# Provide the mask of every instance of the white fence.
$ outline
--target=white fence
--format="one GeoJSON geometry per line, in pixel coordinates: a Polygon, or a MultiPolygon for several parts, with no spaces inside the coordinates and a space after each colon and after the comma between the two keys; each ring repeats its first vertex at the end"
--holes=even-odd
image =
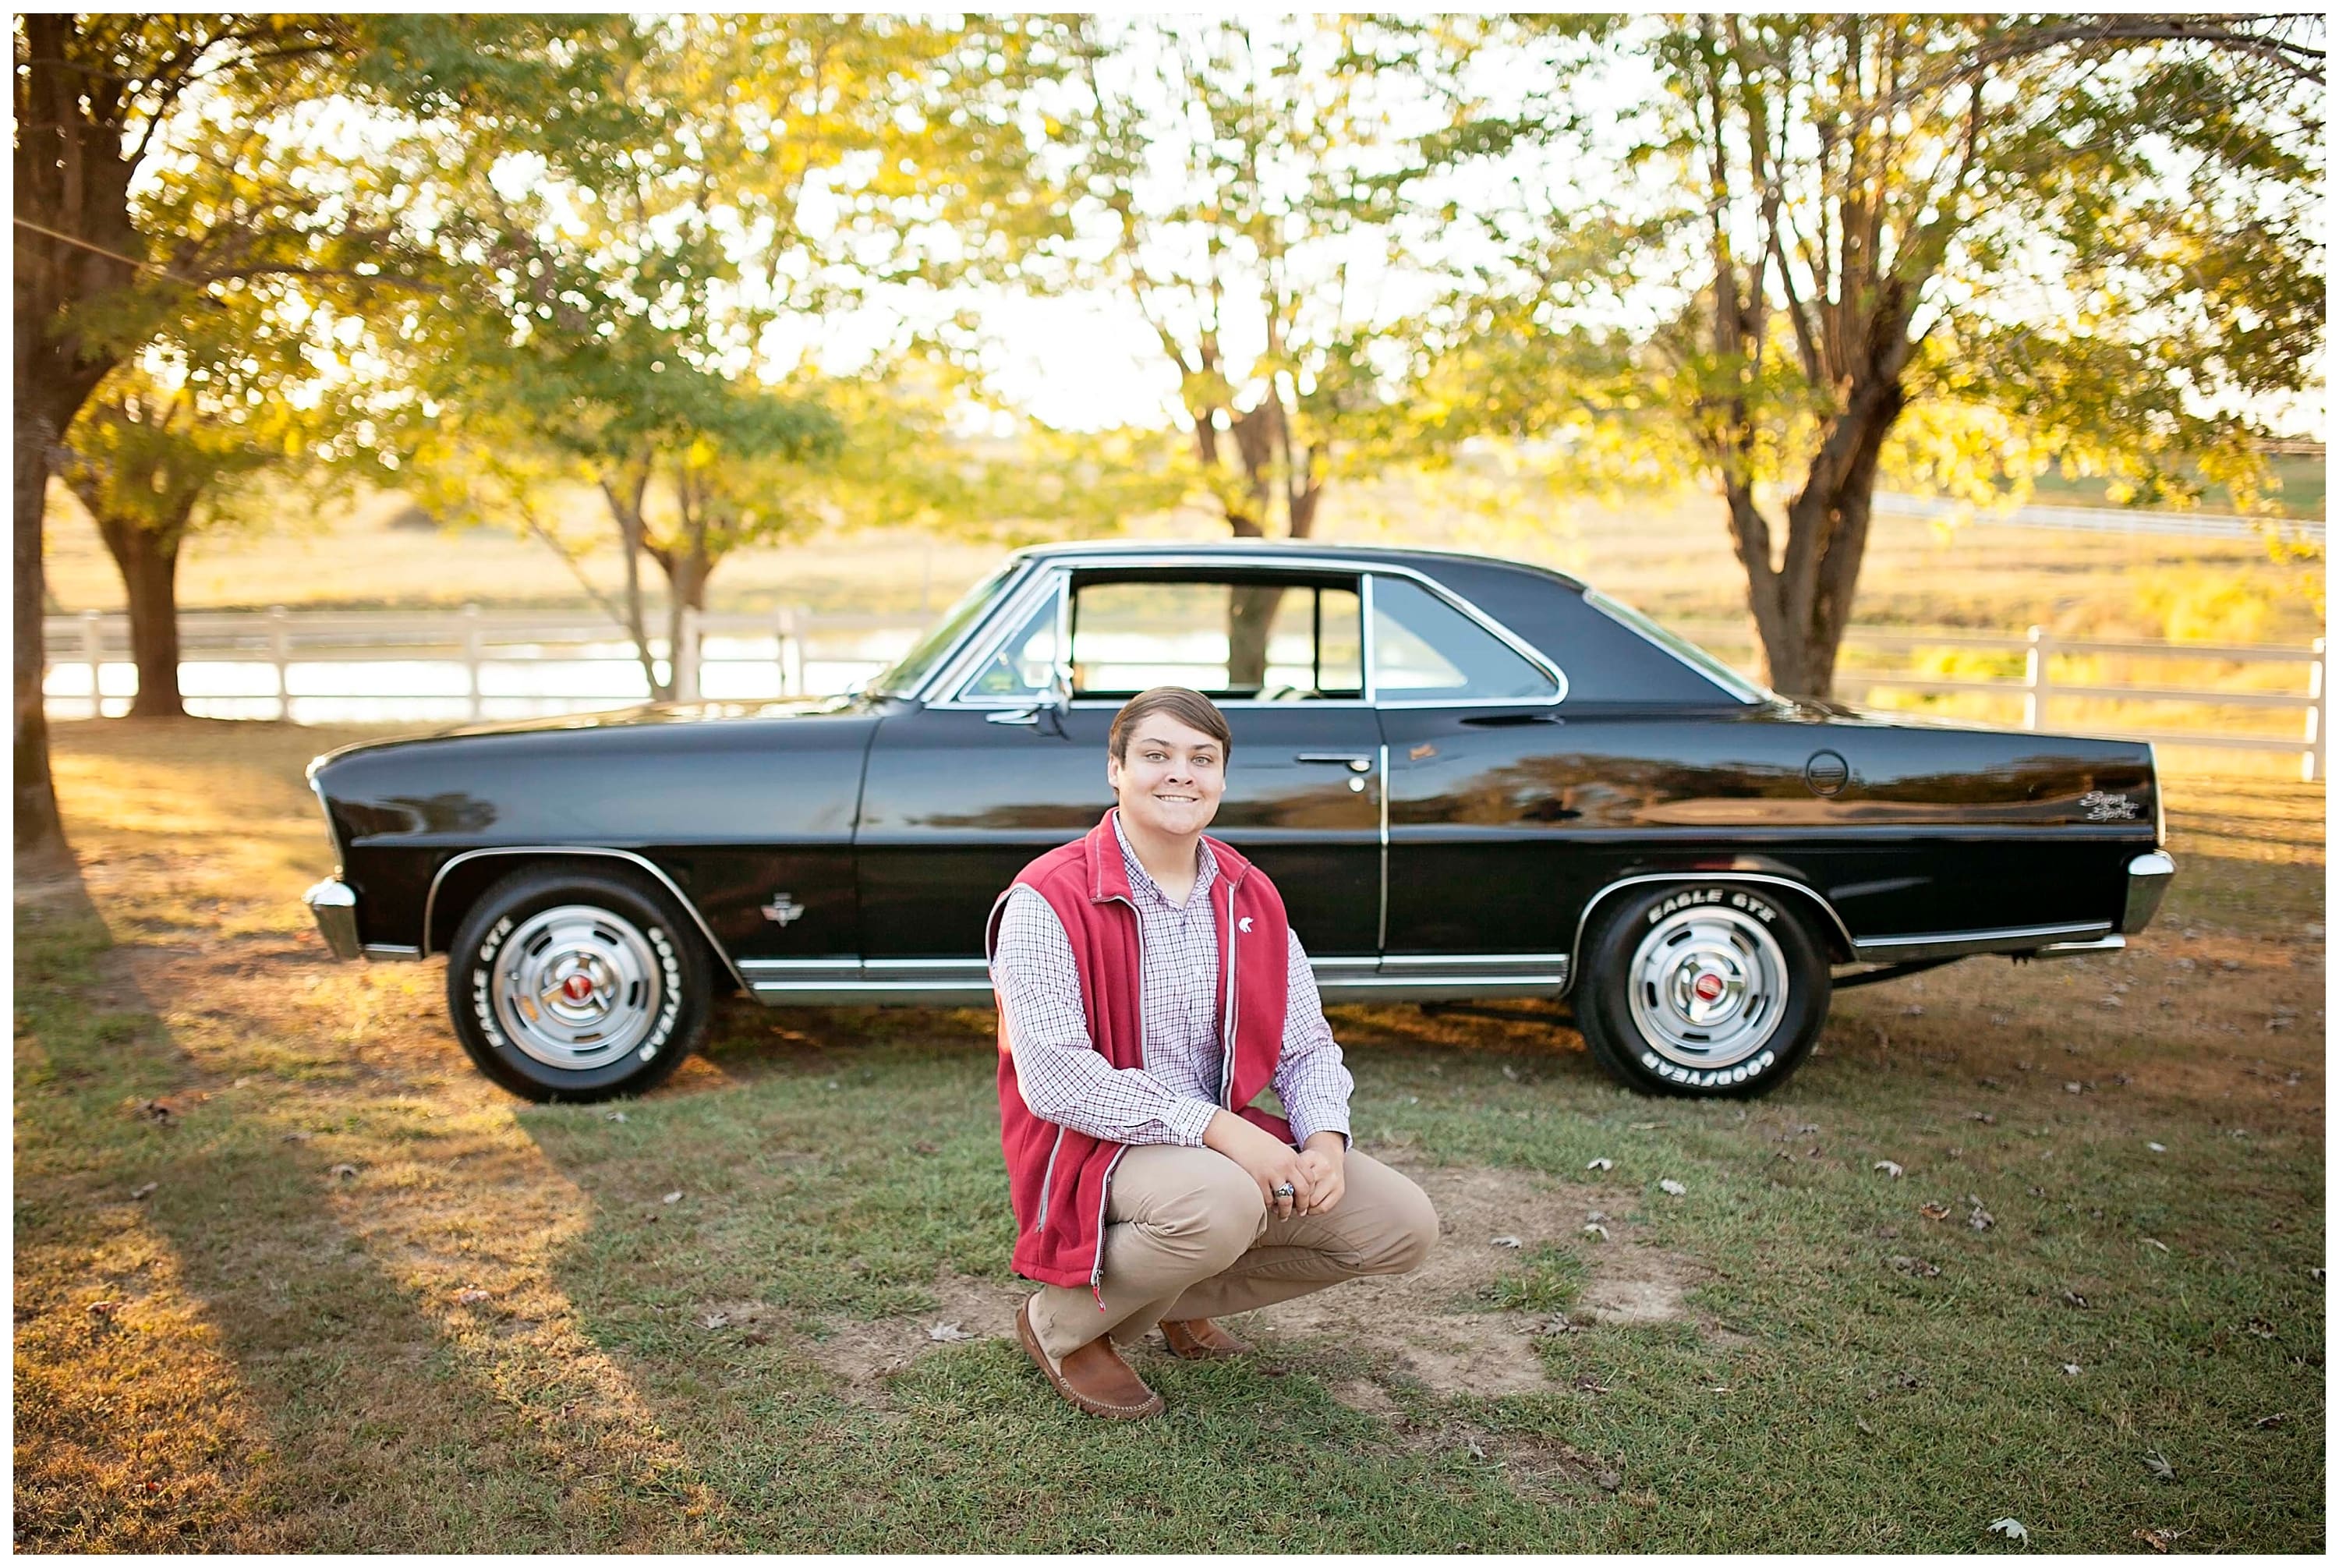
{"type": "MultiPolygon", "coordinates": [[[[484,613],[472,605],[453,612],[191,612],[182,616],[182,685],[189,711],[204,716],[271,718],[311,723],[491,719],[587,711],[646,700],[650,689],[628,637],[592,613],[484,613]]],[[[2021,639],[1962,632],[1853,627],[1846,654],[1960,650],[2023,656],[2018,680],[1967,680],[1870,671],[1850,660],[1837,676],[1838,694],[1855,701],[1874,691],[1988,695],[2018,702],[2023,728],[2054,728],[2053,703],[2082,699],[2295,712],[2303,715],[2297,738],[2206,730],[2117,732],[2159,743],[2296,754],[2305,779],[2321,777],[2324,732],[2324,639],[2300,647],[2057,638],[2035,626],[2021,639]],[[2056,659],[2107,657],[2208,662],[2234,670],[2303,665],[2303,689],[2108,685],[2053,676],[2056,659]]],[[[873,675],[910,647],[924,628],[893,614],[808,614],[788,606],[769,614],[686,614],[676,687],[684,697],[743,701],[842,691],[873,675]]],[[[45,696],[54,717],[86,717],[125,713],[137,686],[123,614],[47,616],[45,696]]],[[[1677,621],[1676,629],[1722,648],[1748,644],[1744,623],[1677,621]]],[[[672,655],[662,637],[652,644],[661,674],[672,655]]],[[[2064,723],[2095,733],[2111,733],[2065,715],[2064,723]]]]}

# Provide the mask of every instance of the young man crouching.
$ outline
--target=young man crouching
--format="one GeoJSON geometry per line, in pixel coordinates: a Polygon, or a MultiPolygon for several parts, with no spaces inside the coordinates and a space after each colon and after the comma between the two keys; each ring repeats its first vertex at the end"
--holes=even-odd
{"type": "Polygon", "coordinates": [[[1348,1146],[1350,1078],[1323,1013],[1310,967],[1272,883],[1229,845],[1204,835],[1222,796],[1230,735],[1222,714],[1199,692],[1164,685],[1132,697],[1110,726],[1107,777],[1119,803],[1091,833],[1027,865],[994,906],[987,939],[1002,1031],[999,1076],[1003,1145],[1017,1228],[1014,1268],[1042,1286],[1018,1313],[1021,1344],[1064,1399],[1089,1414],[1126,1420],[1157,1414],[1164,1405],[1117,1352],[1158,1322],[1173,1354],[1199,1360],[1239,1356],[1250,1347],[1212,1321],[1363,1276],[1409,1272],[1426,1257],[1438,1229],[1428,1198],[1408,1178],[1348,1146]],[[1271,1084],[1290,1119],[1249,1107],[1271,1084]]]}

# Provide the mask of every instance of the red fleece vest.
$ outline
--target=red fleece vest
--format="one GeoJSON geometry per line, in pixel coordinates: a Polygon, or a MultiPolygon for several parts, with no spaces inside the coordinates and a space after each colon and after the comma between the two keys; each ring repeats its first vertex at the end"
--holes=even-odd
{"type": "MultiPolygon", "coordinates": [[[[1100,1289],[1101,1244],[1110,1171],[1126,1147],[1041,1119],[1031,1111],[1019,1088],[1003,1001],[1001,1005],[998,1082],[1003,1149],[1017,1231],[1012,1265],[1020,1275],[1044,1283],[1100,1289]]],[[[1220,841],[1208,839],[1219,873],[1209,890],[1219,943],[1219,1023],[1222,1051],[1219,1103],[1288,1142],[1288,1122],[1248,1105],[1270,1081],[1279,1059],[1287,999],[1288,927],[1283,902],[1266,875],[1220,841]]],[[[1041,894],[1061,921],[1075,954],[1089,1037],[1114,1069],[1143,1067],[1140,929],[1111,812],[1084,837],[1038,857],[1014,879],[1041,894]]],[[[994,953],[1004,892],[987,922],[986,954],[994,953]]]]}

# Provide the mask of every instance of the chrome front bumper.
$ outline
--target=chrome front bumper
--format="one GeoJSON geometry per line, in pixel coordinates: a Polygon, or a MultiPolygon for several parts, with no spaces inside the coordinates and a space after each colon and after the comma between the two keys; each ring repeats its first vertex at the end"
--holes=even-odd
{"type": "Polygon", "coordinates": [[[2128,882],[2120,931],[2131,934],[2141,931],[2152,920],[2173,878],[2176,867],[2172,857],[2164,851],[2156,850],[2134,858],[2127,866],[2128,882]]]}
{"type": "Polygon", "coordinates": [[[353,891],[336,877],[329,877],[312,885],[303,895],[303,902],[308,906],[329,949],[339,958],[348,960],[363,956],[357,928],[357,899],[353,891]]]}

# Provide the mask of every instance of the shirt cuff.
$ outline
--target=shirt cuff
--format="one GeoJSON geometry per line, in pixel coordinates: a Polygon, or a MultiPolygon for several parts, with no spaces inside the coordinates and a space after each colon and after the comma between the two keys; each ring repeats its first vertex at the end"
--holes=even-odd
{"type": "Polygon", "coordinates": [[[1287,1117],[1291,1126],[1294,1147],[1304,1148],[1308,1138],[1318,1132],[1332,1131],[1339,1133],[1343,1139],[1344,1149],[1353,1146],[1353,1139],[1343,1119],[1327,1119],[1319,1122],[1309,1122],[1303,1112],[1287,1117]]]}
{"type": "Polygon", "coordinates": [[[1187,1095],[1177,1100],[1164,1119],[1175,1144],[1185,1147],[1204,1147],[1204,1133],[1219,1108],[1215,1101],[1187,1095]]]}

